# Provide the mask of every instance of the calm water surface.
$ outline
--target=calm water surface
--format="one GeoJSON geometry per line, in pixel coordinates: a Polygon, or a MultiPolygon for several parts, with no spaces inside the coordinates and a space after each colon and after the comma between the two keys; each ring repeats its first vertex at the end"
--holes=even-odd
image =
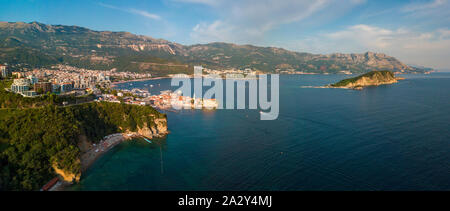
{"type": "MultiPolygon", "coordinates": [[[[408,79],[397,84],[365,89],[361,91],[338,89],[317,89],[300,87],[322,85],[335,82],[348,76],[336,75],[280,76],[280,115],[276,121],[260,121],[258,110],[237,110],[195,111],[187,110],[177,113],[168,113],[169,129],[171,133],[163,140],[154,140],[153,145],[141,140],[122,143],[97,161],[82,178],[81,182],[70,188],[76,190],[450,190],[450,74],[439,73],[430,75],[407,75],[408,79]]],[[[151,92],[156,95],[161,90],[170,89],[170,79],[121,84],[118,88],[148,88],[152,84],[151,92]]]]}

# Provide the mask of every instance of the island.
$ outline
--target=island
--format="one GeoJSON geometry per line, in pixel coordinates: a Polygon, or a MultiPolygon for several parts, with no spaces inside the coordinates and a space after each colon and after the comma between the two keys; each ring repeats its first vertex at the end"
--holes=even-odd
{"type": "Polygon", "coordinates": [[[334,84],[329,85],[328,87],[333,88],[340,88],[355,89],[360,90],[368,86],[376,86],[389,84],[393,84],[398,82],[398,80],[402,80],[405,78],[395,77],[395,76],[393,72],[389,71],[372,71],[356,77],[355,77],[342,80],[334,84]]]}

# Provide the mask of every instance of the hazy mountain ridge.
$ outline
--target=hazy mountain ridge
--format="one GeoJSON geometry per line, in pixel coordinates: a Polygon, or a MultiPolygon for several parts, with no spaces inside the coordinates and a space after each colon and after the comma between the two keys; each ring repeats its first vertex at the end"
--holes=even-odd
{"type": "Polygon", "coordinates": [[[251,68],[267,72],[286,71],[299,71],[321,73],[334,73],[346,70],[356,73],[374,70],[385,70],[411,72],[423,72],[422,68],[416,68],[406,65],[394,58],[384,54],[368,52],[363,54],[340,54],[320,55],[295,52],[273,47],[260,47],[249,45],[240,45],[224,43],[215,43],[186,46],[161,39],[156,39],[146,36],[132,34],[128,32],[95,31],[85,28],[76,26],[50,25],[35,22],[29,23],[15,22],[17,23],[0,22],[0,60],[13,64],[23,62],[28,63],[32,66],[40,66],[48,64],[63,63],[81,67],[104,69],[118,68],[119,70],[156,72],[160,74],[189,71],[190,67],[182,65],[196,65],[201,64],[207,67],[219,69],[232,68],[251,68]],[[177,64],[181,66],[165,66],[139,65],[139,63],[150,64],[154,63],[161,64],[177,64]]]}

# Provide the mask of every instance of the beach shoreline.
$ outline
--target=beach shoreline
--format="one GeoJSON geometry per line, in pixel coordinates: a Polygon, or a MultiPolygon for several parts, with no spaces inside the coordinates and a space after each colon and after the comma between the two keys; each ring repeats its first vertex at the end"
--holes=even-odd
{"type": "MultiPolygon", "coordinates": [[[[81,165],[81,170],[82,174],[86,172],[89,168],[91,168],[94,163],[104,155],[111,150],[116,146],[123,142],[135,139],[136,138],[140,138],[145,137],[136,133],[117,133],[106,136],[98,143],[92,143],[94,144],[89,143],[81,153],[80,159],[81,165]]],[[[60,180],[48,191],[65,191],[67,187],[69,187],[75,183],[69,182],[60,180]]]]}
{"type": "MultiPolygon", "coordinates": [[[[115,87],[120,84],[135,82],[149,81],[154,80],[166,79],[170,79],[174,77],[172,76],[164,76],[162,77],[146,78],[130,80],[125,80],[114,82],[111,83],[111,87],[115,87]]],[[[233,78],[219,77],[219,79],[223,79],[238,80],[256,80],[259,78],[238,78],[240,77],[233,78]]],[[[196,77],[192,75],[188,75],[187,79],[188,78],[193,79],[191,78],[196,78],[196,77]]],[[[205,78],[216,79],[218,78],[212,77],[207,77],[203,76],[202,78],[205,78]]]]}
{"type": "Polygon", "coordinates": [[[113,87],[119,84],[121,84],[133,82],[139,82],[144,81],[157,80],[170,78],[172,77],[166,76],[162,77],[148,78],[137,79],[131,80],[125,80],[116,82],[112,82],[111,85],[113,87]]]}
{"type": "Polygon", "coordinates": [[[81,166],[82,172],[84,172],[91,167],[93,163],[97,160],[103,155],[122,142],[136,138],[135,134],[117,133],[116,134],[112,134],[107,136],[97,144],[91,144],[91,145],[88,150],[82,153],[80,160],[81,162],[81,166]]]}

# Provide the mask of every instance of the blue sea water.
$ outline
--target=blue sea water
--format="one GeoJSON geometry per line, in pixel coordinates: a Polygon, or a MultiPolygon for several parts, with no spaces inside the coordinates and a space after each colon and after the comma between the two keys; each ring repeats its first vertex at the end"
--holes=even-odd
{"type": "MultiPolygon", "coordinates": [[[[300,88],[303,86],[319,86],[336,82],[348,76],[338,75],[312,75],[280,76],[280,117],[273,121],[260,121],[258,110],[217,110],[213,111],[187,110],[176,113],[168,112],[168,125],[171,132],[165,139],[152,140],[152,145],[142,139],[122,143],[99,159],[83,176],[79,184],[72,186],[71,190],[450,190],[450,74],[437,73],[429,75],[406,75],[407,79],[396,84],[368,88],[361,90],[300,88]]],[[[148,88],[152,84],[151,92],[156,94],[161,90],[170,89],[170,79],[120,84],[117,88],[148,88]]]]}

